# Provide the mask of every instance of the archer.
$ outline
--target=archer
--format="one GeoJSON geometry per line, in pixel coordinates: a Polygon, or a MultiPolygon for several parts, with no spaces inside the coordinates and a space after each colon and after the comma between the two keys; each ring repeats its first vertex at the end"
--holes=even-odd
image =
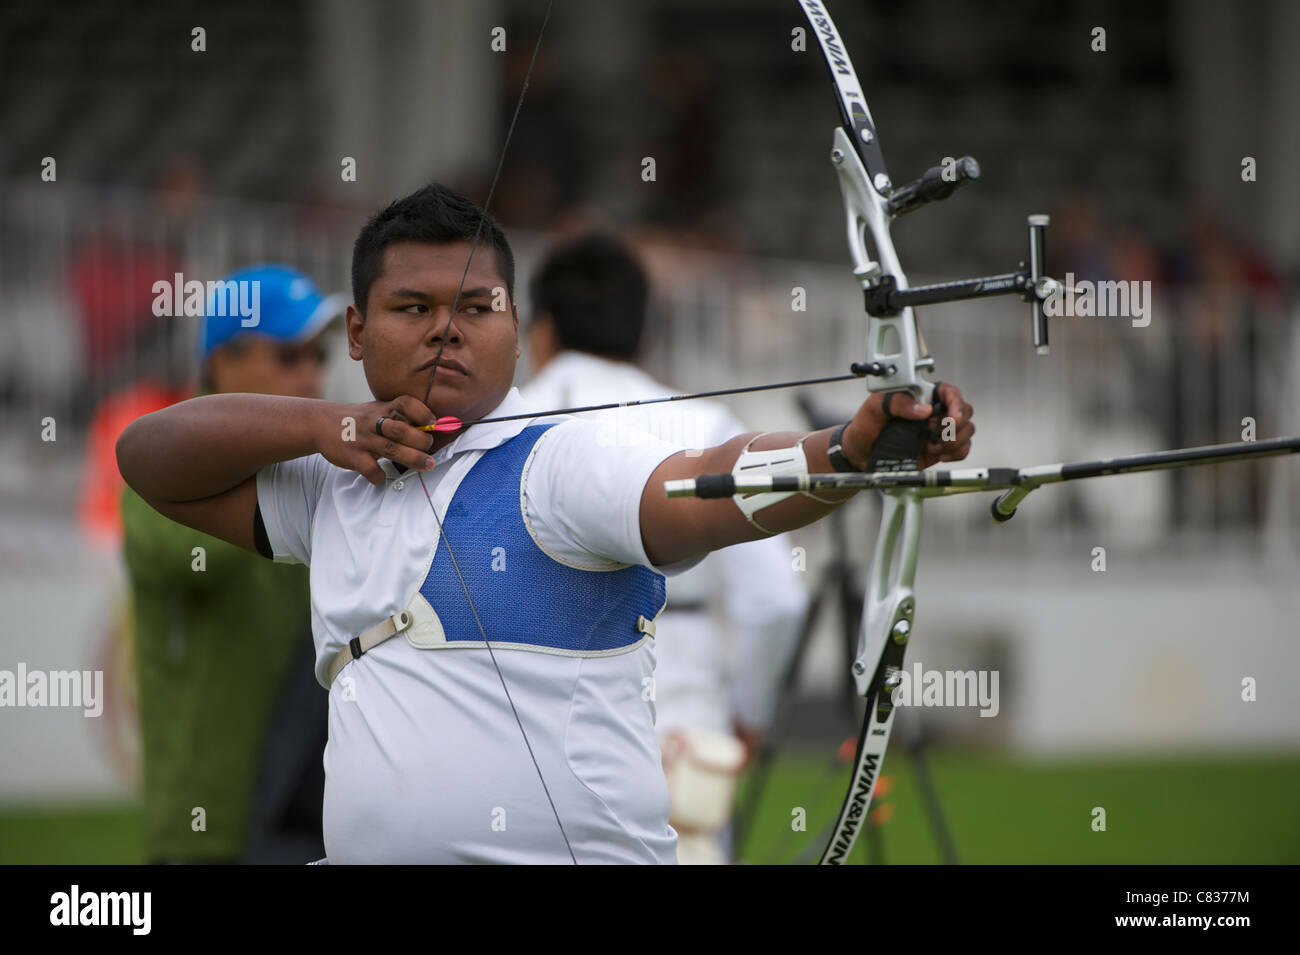
{"type": "MultiPolygon", "coordinates": [[[[123,478],[154,508],[169,518],[278,561],[310,564],[316,679],[330,691],[324,829],[330,862],[673,862],[675,845],[652,708],[641,691],[654,666],[654,619],[664,604],[664,578],[690,568],[711,551],[809,524],[831,512],[855,492],[773,494],[723,500],[667,499],[663,482],[715,473],[788,474],[871,470],[882,430],[903,420],[919,434],[937,425],[937,409],[900,392],[871,395],[845,425],[808,433],[748,433],[696,453],[652,438],[611,447],[591,420],[554,414],[427,433],[439,413],[468,421],[531,411],[512,385],[520,352],[512,251],[501,228],[463,196],[435,183],[391,204],[364,225],[354,249],[347,332],[350,357],[362,362],[374,401],[359,405],[263,395],[210,395],[135,420],[117,444],[123,478]]],[[[944,383],[935,392],[951,421],[948,440],[921,440],[918,466],[965,459],[973,436],[972,410],[956,387],[944,383]]]]}

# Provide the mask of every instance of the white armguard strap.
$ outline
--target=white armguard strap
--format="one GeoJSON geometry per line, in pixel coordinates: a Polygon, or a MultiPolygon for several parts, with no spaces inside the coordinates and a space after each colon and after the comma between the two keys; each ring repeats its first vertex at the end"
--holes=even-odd
{"type": "MultiPolygon", "coordinates": [[[[731,472],[734,477],[773,476],[803,476],[809,473],[803,443],[807,436],[800,439],[794,447],[780,448],[765,450],[751,450],[752,443],[768,433],[757,435],[749,441],[738,458],[731,472]]],[[[778,533],[762,526],[753,516],[756,512],[781,501],[799,492],[768,492],[745,495],[736,495],[733,499],[751,525],[768,536],[778,533]]],[[[804,494],[822,503],[838,503],[833,501],[827,501],[811,493],[804,494]]]]}

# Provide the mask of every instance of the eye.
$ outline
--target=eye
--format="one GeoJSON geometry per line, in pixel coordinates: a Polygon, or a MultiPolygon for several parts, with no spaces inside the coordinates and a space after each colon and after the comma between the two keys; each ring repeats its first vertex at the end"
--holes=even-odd
{"type": "Polygon", "coordinates": [[[400,311],[413,314],[424,314],[427,310],[427,305],[416,303],[400,308],[400,311]],[[412,309],[418,309],[418,312],[412,312],[412,309]]]}

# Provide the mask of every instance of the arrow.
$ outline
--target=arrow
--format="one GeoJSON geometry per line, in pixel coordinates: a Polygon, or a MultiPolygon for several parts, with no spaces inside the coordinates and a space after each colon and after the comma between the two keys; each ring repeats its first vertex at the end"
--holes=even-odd
{"type": "Polygon", "coordinates": [[[417,427],[419,431],[449,433],[478,424],[502,422],[555,415],[605,410],[675,401],[688,400],[759,391],[850,380],[873,373],[868,366],[854,363],[852,372],[848,374],[718,390],[661,397],[533,412],[481,419],[465,422],[454,416],[441,416],[432,424],[417,427]]]}

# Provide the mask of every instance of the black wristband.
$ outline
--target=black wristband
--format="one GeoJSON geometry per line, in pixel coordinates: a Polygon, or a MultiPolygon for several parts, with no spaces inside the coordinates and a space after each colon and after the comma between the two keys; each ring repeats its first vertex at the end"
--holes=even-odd
{"type": "Polygon", "coordinates": [[[845,422],[834,429],[830,436],[827,454],[830,462],[835,471],[843,473],[854,473],[859,472],[859,468],[853,465],[844,454],[842,448],[842,440],[843,434],[849,422],[845,422]]]}

